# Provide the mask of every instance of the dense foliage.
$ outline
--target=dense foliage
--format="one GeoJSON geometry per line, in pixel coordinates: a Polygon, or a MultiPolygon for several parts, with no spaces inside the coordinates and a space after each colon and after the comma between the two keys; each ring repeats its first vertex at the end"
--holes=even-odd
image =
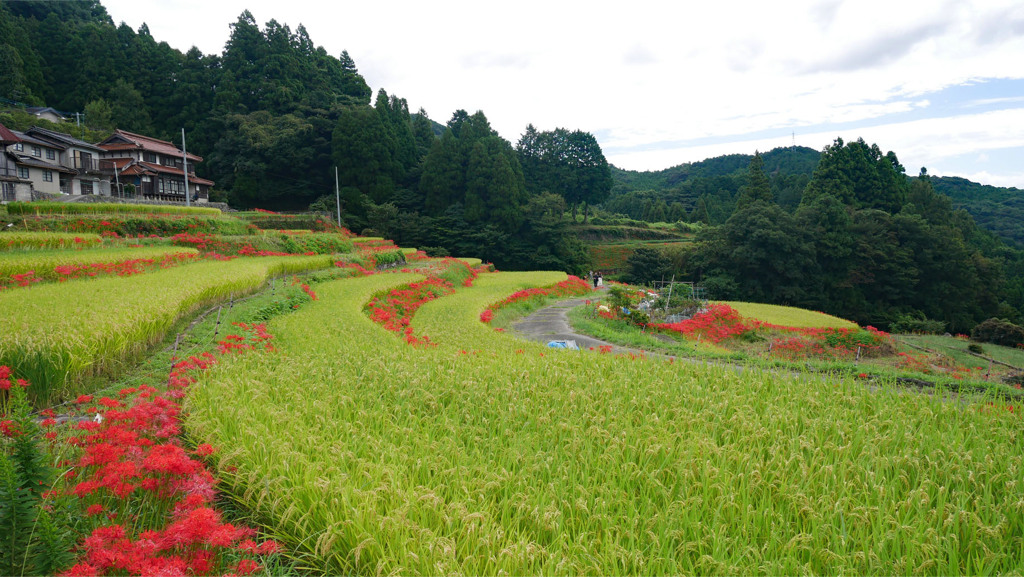
{"type": "MultiPolygon", "coordinates": [[[[69,3],[0,1],[0,98],[85,113],[83,127],[55,127],[95,141],[116,127],[177,141],[184,126],[191,150],[205,157],[197,170],[217,182],[216,194],[236,208],[318,211],[338,219],[337,181],[342,225],[358,233],[386,236],[434,255],[477,256],[504,269],[556,269],[576,273],[611,263],[623,270],[635,246],[587,252],[595,234],[589,223],[605,225],[597,236],[610,236],[625,221],[700,223],[704,230],[692,249],[680,234],[672,248],[636,256],[628,274],[637,281],[672,276],[705,282],[714,296],[810,306],[879,326],[910,316],[943,323],[947,330],[964,331],[991,315],[1020,322],[1024,303],[1024,257],[974,222],[1013,242],[1020,242],[1021,191],[980,186],[958,179],[908,178],[895,154],[863,141],[836,141],[821,151],[793,146],[750,155],[726,155],[655,172],[629,172],[610,167],[593,135],[579,130],[527,128],[515,146],[492,129],[484,113],[457,110],[443,127],[421,110],[411,115],[407,101],[382,89],[374,96],[347,51],[335,56],[316,46],[301,24],[294,30],[272,19],[261,28],[247,10],[237,17],[221,55],[180,52],[153,38],[145,25],[135,31],[115,21],[97,1],[69,3]],[[575,221],[582,207],[583,226],[575,221]]],[[[152,229],[126,218],[115,230],[89,219],[76,219],[61,230],[150,234],[152,229]]],[[[16,130],[41,122],[17,107],[0,112],[0,122],[16,130]]]]}
{"type": "MultiPolygon", "coordinates": [[[[966,211],[954,209],[949,197],[936,192],[925,170],[916,178],[908,178],[895,154],[858,140],[847,144],[840,139],[825,148],[796,205],[789,208],[778,195],[766,168],[773,152],[750,157],[746,171],[733,170],[734,193],[721,193],[719,198],[734,199],[719,226],[704,227],[692,249],[673,254],[663,250],[660,258],[648,249],[636,252],[630,278],[642,282],[665,274],[705,283],[711,297],[795,305],[824,311],[877,327],[904,326],[909,318],[956,332],[965,332],[982,320],[997,315],[1019,320],[1024,303],[1021,275],[1022,254],[978,226],[966,211]],[[656,270],[654,277],[642,274],[644,269],[656,270]]],[[[723,156],[718,163],[734,167],[723,156]]],[[[603,206],[614,206],[614,198],[603,206]]]]}

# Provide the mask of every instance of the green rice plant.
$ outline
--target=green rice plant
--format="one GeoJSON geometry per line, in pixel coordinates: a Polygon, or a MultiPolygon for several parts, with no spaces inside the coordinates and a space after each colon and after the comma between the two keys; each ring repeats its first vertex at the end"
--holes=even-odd
{"type": "Polygon", "coordinates": [[[230,216],[125,213],[114,215],[92,214],[58,214],[23,216],[12,221],[19,231],[63,232],[76,233],[96,233],[105,236],[115,236],[129,237],[157,235],[163,237],[186,232],[191,233],[201,232],[234,235],[250,234],[253,230],[245,222],[230,216]]]}
{"type": "Polygon", "coordinates": [[[334,233],[313,233],[301,235],[293,235],[281,233],[271,234],[264,230],[262,234],[252,235],[222,235],[216,239],[224,252],[235,253],[247,246],[259,251],[282,252],[292,254],[302,254],[311,252],[317,254],[340,254],[352,252],[352,243],[342,235],[334,233]]]}
{"type": "Polygon", "coordinates": [[[805,328],[842,328],[857,329],[858,325],[850,321],[815,311],[793,307],[758,303],[740,302],[722,302],[737,311],[744,317],[779,326],[805,328]]]}
{"type": "Polygon", "coordinates": [[[478,320],[484,308],[524,288],[549,285],[566,277],[560,273],[505,273],[479,276],[472,288],[426,303],[412,320],[415,333],[429,335],[435,347],[413,347],[371,322],[360,309],[372,295],[424,277],[408,273],[347,279],[318,284],[318,300],[268,323],[277,352],[240,355],[223,361],[202,376],[187,402],[187,425],[194,439],[220,447],[218,464],[226,489],[317,571],[332,573],[437,574],[804,574],[968,574],[1020,572],[1024,530],[1024,460],[1019,445],[1022,407],[908,393],[881,381],[867,388],[855,380],[550,349],[495,330],[478,320]]]}
{"type": "Polygon", "coordinates": [[[317,214],[280,214],[257,211],[234,213],[236,217],[259,229],[266,230],[305,230],[337,232],[342,230],[331,220],[317,214]]]}
{"type": "Polygon", "coordinates": [[[9,251],[81,248],[92,248],[100,246],[103,241],[99,234],[83,233],[79,234],[52,232],[5,232],[0,234],[0,251],[4,252],[9,251]]]}
{"type": "Polygon", "coordinates": [[[172,255],[198,255],[198,251],[191,248],[162,246],[130,248],[132,247],[100,248],[84,251],[53,250],[3,254],[0,258],[0,284],[5,278],[18,274],[33,272],[35,278],[51,281],[55,281],[67,278],[62,272],[62,268],[76,268],[84,266],[118,263],[140,259],[159,260],[172,255]]]}
{"type": "Polygon", "coordinates": [[[220,209],[211,207],[191,207],[168,205],[156,205],[113,203],[78,203],[38,201],[34,202],[11,202],[7,206],[10,215],[53,214],[75,215],[80,214],[125,214],[129,213],[154,214],[192,215],[218,215],[222,213],[220,209]]]}
{"type": "Polygon", "coordinates": [[[256,290],[274,276],[325,268],[333,263],[329,256],[272,257],[203,262],[125,278],[110,277],[36,286],[30,290],[13,290],[0,293],[0,316],[3,320],[3,329],[0,333],[0,365],[10,366],[19,377],[29,380],[31,397],[38,403],[73,396],[86,376],[117,374],[153,344],[159,342],[178,320],[201,307],[256,290]]]}

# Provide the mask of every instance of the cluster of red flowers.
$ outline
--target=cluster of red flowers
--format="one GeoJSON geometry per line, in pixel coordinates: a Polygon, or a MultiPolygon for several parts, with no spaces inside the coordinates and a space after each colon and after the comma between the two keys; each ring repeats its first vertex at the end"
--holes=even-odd
{"type": "Polygon", "coordinates": [[[726,339],[734,337],[755,329],[758,325],[757,321],[746,322],[736,310],[726,304],[712,304],[706,311],[696,314],[692,318],[673,323],[660,323],[651,325],[659,329],[678,332],[691,337],[697,335],[714,343],[718,343],[726,339]]]}
{"type": "MultiPolygon", "coordinates": [[[[280,214],[276,212],[259,208],[254,208],[253,211],[256,212],[267,214],[276,215],[280,214]]],[[[290,215],[280,215],[281,216],[292,216],[290,215]]]]}
{"type": "Polygon", "coordinates": [[[493,318],[493,311],[490,309],[485,309],[480,315],[480,321],[484,323],[490,323],[493,318]]]}
{"type": "MultiPolygon", "coordinates": [[[[66,442],[79,449],[79,455],[64,475],[68,495],[77,498],[92,529],[79,545],[77,563],[63,575],[75,576],[117,574],[146,575],[202,575],[228,573],[247,575],[263,569],[251,556],[276,554],[280,549],[275,541],[256,542],[254,529],[225,522],[213,506],[215,479],[201,459],[216,452],[209,444],[201,444],[189,452],[180,443],[179,402],[188,386],[195,382],[194,372],[206,369],[216,362],[216,356],[208,352],[174,363],[165,394],[148,385],[123,389],[114,397],[102,397],[93,404],[93,395],[81,395],[76,402],[91,405],[84,411],[100,415],[97,419],[67,425],[76,428],[66,442]]],[[[257,349],[273,350],[265,326],[236,323],[248,337],[233,334],[220,341],[218,349],[221,354],[257,349]]],[[[46,438],[56,443],[56,422],[52,409],[43,412],[46,438]]],[[[10,388],[11,369],[0,365],[0,388],[10,388]]],[[[9,427],[4,427],[4,434],[18,434],[9,427]]]]}
{"type": "Polygon", "coordinates": [[[136,259],[107,263],[97,263],[78,265],[59,265],[54,268],[55,272],[60,275],[61,282],[71,279],[104,275],[128,276],[143,273],[152,268],[169,268],[177,265],[184,261],[195,259],[195,255],[191,253],[171,253],[159,259],[136,259]]]}
{"type": "Polygon", "coordinates": [[[293,276],[292,282],[292,286],[298,284],[303,291],[313,300],[319,300],[316,294],[309,286],[309,285],[300,281],[297,276],[293,276]]]}
{"type": "Polygon", "coordinates": [[[290,253],[276,251],[258,250],[248,244],[238,250],[238,256],[290,256],[290,253]]]}
{"type": "Polygon", "coordinates": [[[11,377],[12,372],[9,367],[0,365],[0,391],[7,391],[15,384],[24,388],[27,388],[29,383],[23,379],[16,379],[12,384],[11,377]]]}
{"type": "Polygon", "coordinates": [[[365,306],[371,320],[394,332],[402,332],[405,336],[406,341],[410,344],[432,345],[428,336],[418,337],[414,335],[413,329],[410,325],[412,318],[418,308],[424,304],[439,297],[454,292],[453,284],[436,277],[431,277],[423,281],[409,284],[404,288],[397,288],[373,299],[365,306]]]}
{"type": "MultiPolygon", "coordinates": [[[[270,342],[273,337],[267,332],[265,323],[255,324],[250,324],[241,322],[237,322],[232,324],[246,332],[252,334],[247,337],[240,335],[228,335],[225,339],[218,342],[218,352],[221,354],[226,354],[230,352],[237,352],[261,348],[266,351],[271,352],[275,350],[273,346],[270,342]]],[[[197,368],[205,369],[205,366],[197,368]]]]}
{"type": "Polygon", "coordinates": [[[220,241],[216,235],[201,232],[197,233],[180,233],[172,236],[171,239],[172,244],[182,246],[190,245],[203,252],[222,252],[230,250],[230,246],[226,243],[220,241]]]}
{"type": "MultiPolygon", "coordinates": [[[[280,549],[275,541],[254,542],[255,530],[225,522],[213,506],[215,479],[200,459],[216,452],[208,443],[187,452],[178,441],[180,404],[186,388],[195,382],[194,372],[204,370],[216,362],[216,356],[208,352],[176,362],[170,374],[166,394],[146,385],[120,390],[118,399],[103,397],[88,411],[102,414],[100,422],[88,421],[77,424],[82,433],[68,441],[83,450],[67,476],[77,481],[69,493],[79,497],[88,517],[100,523],[81,543],[78,562],[66,575],[97,575],[110,573],[196,575],[231,572],[242,575],[260,571],[261,565],[249,557],[235,563],[226,561],[228,556],[274,554],[280,549]],[[144,517],[165,519],[163,527],[139,527],[142,507],[161,510],[162,515],[144,517]]],[[[264,325],[235,324],[252,336],[230,335],[219,343],[220,354],[254,349],[258,345],[273,351],[264,325]]],[[[78,401],[89,404],[93,397],[84,395],[78,401]]]]}
{"type": "Polygon", "coordinates": [[[580,296],[588,293],[592,290],[586,281],[575,276],[570,275],[567,280],[558,283],[550,287],[542,288],[531,288],[522,290],[515,293],[496,303],[491,304],[487,308],[491,310],[497,310],[515,303],[531,299],[552,296],[559,297],[580,296]]]}
{"type": "Polygon", "coordinates": [[[19,287],[27,287],[35,283],[41,282],[43,279],[39,277],[35,277],[35,270],[20,274],[12,274],[9,278],[5,279],[0,278],[0,290],[4,290],[8,288],[19,287]]]}
{"type": "Polygon", "coordinates": [[[355,270],[359,276],[365,276],[375,274],[374,270],[364,268],[363,266],[357,263],[349,263],[342,261],[335,262],[335,266],[341,268],[346,268],[355,270]]]}
{"type": "Polygon", "coordinates": [[[928,366],[926,356],[922,354],[913,354],[906,352],[900,352],[898,354],[899,358],[897,362],[897,366],[902,369],[926,373],[932,372],[928,366]]]}
{"type": "Polygon", "coordinates": [[[393,250],[398,250],[399,248],[391,239],[369,239],[360,241],[357,245],[360,251],[379,252],[393,250]]]}

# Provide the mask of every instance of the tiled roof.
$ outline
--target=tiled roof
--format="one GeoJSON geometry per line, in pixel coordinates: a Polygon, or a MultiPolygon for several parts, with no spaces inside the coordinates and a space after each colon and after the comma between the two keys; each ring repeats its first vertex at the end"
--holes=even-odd
{"type": "Polygon", "coordinates": [[[17,136],[21,142],[62,150],[66,150],[67,147],[63,145],[42,140],[25,133],[17,131],[11,131],[17,136]]]}
{"type": "Polygon", "coordinates": [[[104,150],[93,144],[81,140],[67,134],[54,131],[38,127],[31,127],[25,133],[41,139],[51,139],[63,144],[96,151],[104,150]]]}
{"type": "Polygon", "coordinates": [[[0,124],[0,143],[5,144],[11,144],[16,143],[20,141],[19,137],[15,135],[12,131],[8,129],[2,124],[0,124]]]}
{"type": "MultiPolygon", "coordinates": [[[[112,135],[97,145],[107,151],[126,150],[142,150],[172,156],[181,156],[183,152],[170,142],[117,129],[112,135]]],[[[197,162],[202,162],[202,157],[189,153],[187,159],[197,162]]]]}
{"type": "Polygon", "coordinates": [[[68,174],[77,174],[77,171],[55,163],[51,163],[31,156],[15,153],[16,161],[18,164],[56,171],[68,174]]]}
{"type": "MultiPolygon", "coordinates": [[[[151,171],[156,172],[173,175],[184,178],[184,173],[182,169],[178,168],[170,167],[148,162],[139,162],[138,165],[142,166],[151,171]]],[[[189,174],[188,179],[190,183],[213,186],[214,182],[196,176],[192,174],[189,174]]]]}

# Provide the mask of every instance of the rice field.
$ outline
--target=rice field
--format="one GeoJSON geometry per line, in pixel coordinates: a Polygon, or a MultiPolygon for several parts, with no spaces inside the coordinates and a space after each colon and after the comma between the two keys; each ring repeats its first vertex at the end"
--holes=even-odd
{"type": "Polygon", "coordinates": [[[84,203],[50,202],[34,201],[36,202],[12,202],[7,204],[7,210],[10,215],[80,214],[148,214],[201,215],[211,215],[218,216],[222,214],[221,209],[210,207],[190,207],[170,205],[155,205],[115,203],[84,203]]]}
{"type": "Polygon", "coordinates": [[[964,574],[1019,573],[1024,569],[1024,466],[1020,443],[1024,427],[1020,405],[954,402],[942,396],[913,394],[882,383],[870,388],[850,380],[548,349],[479,323],[482,310],[519,290],[565,280],[561,273],[503,273],[479,276],[472,287],[425,304],[413,319],[413,328],[437,346],[415,348],[371,321],[361,309],[373,295],[424,278],[419,274],[403,273],[340,280],[317,285],[318,300],[267,324],[277,352],[233,355],[200,377],[187,402],[189,430],[196,441],[218,446],[218,468],[227,490],[315,572],[395,574],[964,574]]]}
{"type": "Polygon", "coordinates": [[[61,273],[62,267],[71,269],[93,265],[120,263],[141,259],[158,260],[176,255],[193,256],[199,255],[197,249],[167,246],[152,246],[150,247],[132,247],[100,248],[84,251],[52,250],[27,251],[0,255],[0,282],[6,277],[33,272],[35,278],[54,281],[67,277],[61,273]]]}
{"type": "Polygon", "coordinates": [[[72,249],[97,247],[101,245],[102,239],[99,234],[91,233],[30,232],[2,232],[0,236],[0,251],[46,250],[59,249],[72,249]]]}
{"type": "Polygon", "coordinates": [[[801,328],[827,328],[858,329],[857,324],[847,320],[820,312],[799,308],[759,303],[743,302],[722,302],[731,307],[744,317],[779,326],[801,328]]]}
{"type": "Polygon", "coordinates": [[[35,401],[72,397],[77,391],[76,386],[84,377],[115,374],[129,365],[144,351],[163,338],[179,319],[203,306],[255,291],[273,276],[330,267],[333,261],[330,255],[318,256],[276,257],[201,262],[130,277],[110,277],[74,280],[57,284],[44,284],[29,289],[0,291],[0,317],[4,326],[0,333],[0,365],[7,365],[33,385],[29,393],[35,401]]]}

